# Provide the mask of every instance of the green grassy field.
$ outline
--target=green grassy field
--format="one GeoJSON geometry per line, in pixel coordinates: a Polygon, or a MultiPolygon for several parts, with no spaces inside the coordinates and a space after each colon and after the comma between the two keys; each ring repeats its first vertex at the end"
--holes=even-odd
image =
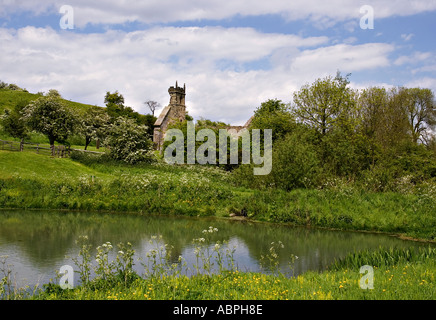
{"type": "Polygon", "coordinates": [[[377,268],[374,274],[376,280],[374,289],[363,290],[359,286],[360,275],[358,270],[348,270],[318,273],[308,272],[296,278],[283,278],[264,274],[235,272],[221,275],[186,277],[168,277],[161,279],[154,278],[145,280],[137,280],[129,288],[119,285],[107,289],[93,290],[85,288],[77,288],[71,292],[58,294],[54,293],[44,294],[34,298],[48,300],[68,299],[77,300],[202,300],[403,300],[432,300],[436,299],[436,291],[434,279],[436,269],[434,262],[418,264],[403,264],[395,265],[389,268],[377,268]]]}

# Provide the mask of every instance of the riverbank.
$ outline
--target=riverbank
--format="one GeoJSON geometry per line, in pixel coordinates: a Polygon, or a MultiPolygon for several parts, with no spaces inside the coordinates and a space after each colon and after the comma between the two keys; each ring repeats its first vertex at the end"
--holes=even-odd
{"type": "Polygon", "coordinates": [[[342,230],[390,233],[405,238],[433,242],[436,238],[436,213],[436,188],[430,185],[426,188],[402,193],[380,193],[358,190],[351,187],[319,189],[298,189],[287,192],[275,189],[259,190],[236,187],[230,173],[213,167],[195,166],[171,166],[164,164],[153,164],[137,166],[130,166],[117,163],[96,163],[53,158],[29,152],[18,152],[0,151],[0,208],[41,209],[117,212],[121,213],[179,215],[193,216],[242,217],[252,221],[259,221],[342,230]]]}
{"type": "Polygon", "coordinates": [[[56,284],[46,286],[45,290],[29,298],[40,300],[432,300],[436,299],[435,277],[436,273],[436,249],[410,250],[406,249],[386,251],[381,249],[371,252],[365,251],[351,254],[330,267],[330,270],[322,272],[307,272],[299,276],[290,278],[280,274],[271,275],[233,270],[227,270],[213,275],[201,274],[189,277],[181,275],[174,276],[166,274],[163,268],[157,273],[145,278],[131,276],[132,280],[125,282],[126,278],[114,273],[103,280],[96,278],[79,287],[69,290],[63,290],[56,284]],[[368,283],[369,288],[365,288],[361,281],[363,276],[359,271],[363,260],[369,263],[373,273],[368,283]]]}

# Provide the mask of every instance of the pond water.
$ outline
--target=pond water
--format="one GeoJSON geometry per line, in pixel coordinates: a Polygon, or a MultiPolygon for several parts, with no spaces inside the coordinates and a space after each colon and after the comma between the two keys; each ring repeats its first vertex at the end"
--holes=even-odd
{"type": "MultiPolygon", "coordinates": [[[[416,242],[401,240],[392,236],[377,234],[323,230],[289,226],[222,219],[157,216],[143,216],[114,213],[110,214],[66,212],[22,211],[0,211],[0,256],[8,256],[7,261],[14,273],[16,285],[21,286],[27,285],[31,287],[45,283],[55,278],[56,272],[64,265],[70,265],[77,269],[72,259],[77,257],[80,249],[76,242],[80,236],[87,235],[92,248],[91,252],[95,258],[96,248],[106,242],[110,242],[114,247],[114,258],[117,252],[116,245],[121,242],[125,243],[130,242],[135,252],[134,268],[139,274],[143,274],[145,269],[143,264],[147,264],[147,253],[156,246],[149,243],[152,236],[162,236],[162,242],[173,246],[171,259],[174,263],[182,255],[186,270],[193,270],[193,266],[196,262],[194,239],[204,237],[203,231],[211,226],[219,230],[211,235],[210,248],[218,241],[227,241],[229,248],[234,250],[233,259],[240,271],[264,271],[261,267],[261,257],[268,254],[272,243],[282,242],[284,247],[277,251],[281,270],[286,273],[297,275],[308,270],[323,270],[336,258],[340,258],[351,252],[362,249],[375,249],[379,247],[410,247],[424,245],[416,242]],[[289,265],[291,253],[299,258],[293,263],[292,274],[289,265]]],[[[77,286],[79,276],[75,275],[75,283],[77,286]]]]}

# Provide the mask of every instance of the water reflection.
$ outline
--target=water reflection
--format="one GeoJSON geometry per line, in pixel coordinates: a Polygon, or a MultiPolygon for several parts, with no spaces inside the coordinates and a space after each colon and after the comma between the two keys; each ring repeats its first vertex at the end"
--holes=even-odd
{"type": "Polygon", "coordinates": [[[235,247],[234,258],[239,269],[243,271],[261,271],[259,264],[262,255],[267,254],[272,242],[282,241],[284,248],[278,251],[281,271],[289,272],[288,262],[291,254],[299,256],[294,265],[294,273],[299,274],[308,270],[322,270],[335,259],[355,250],[376,248],[380,246],[389,247],[407,247],[423,245],[415,242],[405,241],[385,235],[350,232],[342,232],[237,221],[219,220],[211,218],[159,217],[140,216],[121,214],[100,214],[94,213],[0,211],[0,255],[8,255],[8,263],[13,265],[18,284],[27,284],[31,286],[47,282],[56,275],[55,271],[65,264],[75,265],[70,257],[77,257],[79,249],[75,242],[81,235],[87,235],[92,246],[94,256],[96,247],[108,241],[115,245],[121,242],[125,243],[130,242],[136,252],[135,261],[135,269],[141,274],[145,271],[138,258],[145,264],[146,253],[152,248],[149,242],[151,236],[160,235],[163,242],[173,246],[171,259],[175,263],[180,255],[191,269],[195,261],[193,239],[202,237],[202,231],[211,226],[218,228],[218,232],[213,234],[211,240],[213,244],[217,241],[227,241],[230,248],[235,247]]]}

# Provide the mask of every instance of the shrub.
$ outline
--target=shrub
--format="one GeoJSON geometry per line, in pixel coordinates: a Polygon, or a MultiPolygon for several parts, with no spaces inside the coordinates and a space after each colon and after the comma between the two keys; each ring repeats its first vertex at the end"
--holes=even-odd
{"type": "Polygon", "coordinates": [[[111,127],[109,130],[108,135],[105,141],[105,144],[109,150],[108,153],[109,157],[115,160],[119,160],[131,164],[142,162],[152,162],[154,158],[154,154],[152,151],[152,142],[149,136],[147,126],[137,125],[134,119],[119,117],[111,127]]]}

